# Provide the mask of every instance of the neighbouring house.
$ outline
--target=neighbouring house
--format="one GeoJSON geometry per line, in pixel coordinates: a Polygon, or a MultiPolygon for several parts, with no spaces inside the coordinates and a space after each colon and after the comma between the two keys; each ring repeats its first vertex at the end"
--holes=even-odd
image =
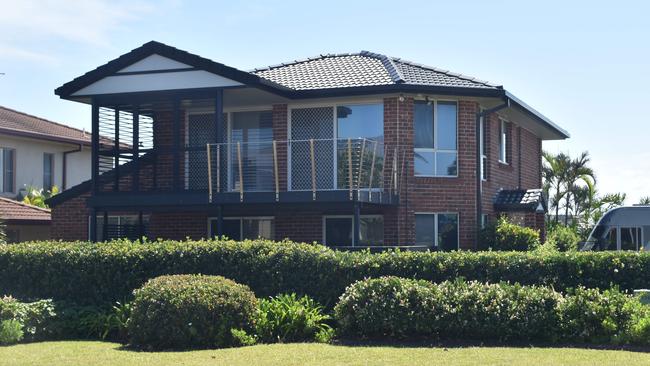
{"type": "Polygon", "coordinates": [[[62,190],[80,183],[89,179],[91,170],[91,138],[90,133],[8,108],[0,106],[0,196],[10,198],[16,198],[26,193],[25,188],[29,186],[49,190],[53,185],[62,190]]]}
{"type": "Polygon", "coordinates": [[[323,243],[335,247],[400,246],[444,250],[476,248],[479,228],[502,212],[524,224],[544,231],[545,203],[541,193],[542,141],[569,138],[568,133],[499,85],[455,73],[375,53],[330,54],[248,71],[244,71],[156,42],[152,41],[57,88],[55,93],[64,99],[92,105],[92,178],[49,200],[52,209],[53,237],[66,240],[148,236],[152,238],[184,239],[224,235],[236,239],[261,237],[323,243]]]}
{"type": "Polygon", "coordinates": [[[22,203],[11,199],[0,197],[0,221],[4,227],[7,242],[12,243],[25,241],[44,240],[50,239],[50,229],[51,219],[50,210],[22,203]]]}

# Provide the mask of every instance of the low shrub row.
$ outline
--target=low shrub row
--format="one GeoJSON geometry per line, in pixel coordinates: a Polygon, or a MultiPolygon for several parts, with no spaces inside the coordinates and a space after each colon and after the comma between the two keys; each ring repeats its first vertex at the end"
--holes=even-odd
{"type": "Polygon", "coordinates": [[[482,282],[497,283],[503,281],[528,285],[545,285],[562,292],[580,286],[603,289],[617,286],[623,291],[648,287],[650,275],[650,253],[620,252],[574,252],[545,254],[525,252],[426,252],[390,251],[373,254],[366,252],[339,252],[317,245],[257,240],[244,242],[224,241],[161,241],[145,243],[118,241],[103,244],[46,242],[6,245],[0,245],[0,294],[11,294],[21,299],[36,299],[51,298],[57,301],[63,300],[85,305],[111,306],[114,302],[132,298],[132,290],[139,287],[151,278],[168,274],[193,274],[220,275],[249,286],[261,298],[286,293],[310,296],[328,308],[332,307],[347,286],[359,280],[389,275],[438,282],[460,278],[482,282]]]}
{"type": "Polygon", "coordinates": [[[599,291],[594,289],[577,288],[565,295],[546,287],[455,281],[438,284],[395,277],[383,277],[358,282],[348,287],[335,308],[335,316],[339,327],[338,332],[344,336],[368,338],[407,338],[416,337],[508,341],[517,340],[587,342],[623,342],[648,343],[650,309],[633,298],[614,290],[599,291]]]}

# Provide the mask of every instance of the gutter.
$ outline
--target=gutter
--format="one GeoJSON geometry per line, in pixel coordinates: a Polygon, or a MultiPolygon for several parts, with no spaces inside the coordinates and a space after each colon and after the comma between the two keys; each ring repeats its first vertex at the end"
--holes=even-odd
{"type": "Polygon", "coordinates": [[[66,189],[67,187],[67,155],[73,153],[80,152],[82,149],[82,144],[79,144],[76,149],[71,150],[63,152],[62,175],[62,191],[66,189]]]}
{"type": "Polygon", "coordinates": [[[482,207],[482,186],[481,161],[482,158],[481,153],[481,124],[480,122],[483,117],[484,121],[484,125],[486,123],[484,118],[491,114],[506,108],[509,108],[511,104],[510,98],[506,95],[504,98],[504,103],[495,107],[486,110],[480,111],[476,113],[475,129],[476,155],[476,231],[475,250],[479,250],[479,244],[481,229],[482,207]]]}

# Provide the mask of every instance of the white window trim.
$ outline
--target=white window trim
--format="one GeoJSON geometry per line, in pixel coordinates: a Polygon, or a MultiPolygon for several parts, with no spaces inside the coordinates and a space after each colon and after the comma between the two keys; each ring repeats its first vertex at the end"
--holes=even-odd
{"type": "MultiPolygon", "coordinates": [[[[311,102],[289,104],[287,107],[287,140],[291,142],[292,124],[292,114],[294,109],[324,108],[328,107],[332,109],[333,137],[332,135],[334,153],[333,160],[333,189],[317,189],[320,190],[338,190],[337,156],[336,152],[338,148],[337,144],[338,140],[338,130],[337,107],[342,106],[369,105],[379,105],[384,109],[385,107],[382,99],[362,99],[349,101],[344,100],[333,102],[333,101],[310,103],[311,102]]],[[[292,188],[292,157],[290,145],[287,145],[287,191],[294,191],[292,188]]],[[[383,118],[382,123],[385,127],[385,121],[383,118]]],[[[308,190],[294,190],[297,191],[310,191],[308,190]]]]}
{"type": "MultiPolygon", "coordinates": [[[[434,153],[433,174],[416,174],[414,170],[415,177],[436,178],[457,178],[459,173],[460,167],[458,156],[459,137],[458,130],[459,112],[458,107],[459,103],[458,100],[448,99],[429,99],[433,106],[434,128],[434,148],[414,148],[414,152],[419,151],[430,153],[434,153]],[[439,113],[437,112],[438,106],[438,102],[451,102],[456,103],[456,150],[438,149],[435,147],[438,134],[438,117],[439,113]],[[435,174],[437,167],[437,153],[455,153],[457,166],[456,173],[455,175],[439,175],[435,174]]],[[[421,99],[417,99],[418,102],[425,101],[421,99]]],[[[414,132],[415,134],[415,126],[413,126],[414,132]]],[[[414,119],[412,124],[415,124],[414,119]]]]}
{"type": "Polygon", "coordinates": [[[456,250],[460,250],[460,212],[415,212],[414,215],[434,215],[435,234],[434,237],[434,248],[440,248],[439,243],[438,236],[439,232],[438,227],[438,215],[452,215],[452,214],[457,216],[457,246],[456,250]]]}
{"type": "Polygon", "coordinates": [[[16,150],[15,148],[5,147],[0,147],[0,194],[15,194],[17,189],[16,184],[17,157],[16,150]],[[4,183],[4,173],[5,169],[4,164],[4,150],[13,151],[12,158],[12,165],[13,181],[12,183],[13,189],[10,191],[5,190],[4,183]]]}
{"type": "Polygon", "coordinates": [[[500,125],[499,126],[499,156],[498,161],[502,164],[508,165],[509,163],[507,159],[507,150],[508,142],[507,125],[508,121],[500,117],[499,120],[500,125]]]}
{"type": "MultiPolygon", "coordinates": [[[[243,219],[252,220],[271,220],[272,228],[273,233],[275,234],[275,216],[228,216],[221,219],[226,220],[240,220],[240,238],[243,238],[243,219]]],[[[211,225],[213,221],[218,221],[218,217],[207,217],[207,227],[208,239],[213,237],[212,229],[212,225],[211,225]]],[[[274,240],[274,238],[270,238],[267,240],[274,240]]]]}
{"type": "MultiPolygon", "coordinates": [[[[323,215],[322,218],[322,241],[323,245],[328,245],[326,241],[326,219],[331,218],[349,218],[352,222],[352,247],[363,248],[369,248],[377,246],[369,246],[357,245],[354,240],[355,238],[354,232],[355,230],[354,215],[323,215]]],[[[370,214],[368,215],[360,215],[360,219],[363,218],[384,218],[384,216],[380,214],[370,214]]],[[[343,246],[337,246],[340,247],[345,247],[343,246]]]]}

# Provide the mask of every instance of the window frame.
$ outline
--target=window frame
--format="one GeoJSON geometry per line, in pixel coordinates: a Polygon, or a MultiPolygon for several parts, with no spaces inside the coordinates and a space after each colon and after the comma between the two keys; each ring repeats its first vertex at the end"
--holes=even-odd
{"type": "Polygon", "coordinates": [[[50,190],[54,187],[55,183],[55,154],[53,153],[44,152],[43,155],[43,187],[42,185],[43,190],[50,190]],[[50,166],[50,171],[49,176],[50,184],[48,187],[46,184],[46,175],[45,166],[46,158],[49,158],[50,166]]]}
{"type": "MultiPolygon", "coordinates": [[[[229,216],[221,218],[224,220],[239,220],[240,224],[240,236],[241,240],[248,240],[244,238],[243,231],[244,229],[243,220],[270,220],[273,236],[275,236],[275,216],[229,216]]],[[[208,238],[212,239],[216,234],[213,234],[212,229],[212,221],[217,221],[220,219],[217,217],[207,217],[207,228],[208,238]]],[[[274,240],[274,238],[262,238],[268,240],[274,240]]]]}
{"type": "MultiPolygon", "coordinates": [[[[456,232],[457,238],[457,248],[454,250],[460,250],[460,212],[443,211],[439,212],[422,212],[418,211],[414,213],[415,216],[420,215],[434,215],[434,224],[435,228],[434,239],[434,243],[433,248],[436,248],[436,250],[440,251],[439,234],[439,221],[438,219],[439,215],[456,215],[457,221],[457,228],[456,232]]],[[[417,230],[415,228],[414,232],[417,230]]]]}
{"type": "MultiPolygon", "coordinates": [[[[434,178],[458,178],[459,174],[460,166],[458,158],[459,142],[459,135],[458,131],[459,119],[459,101],[452,99],[418,99],[414,101],[414,109],[416,103],[432,103],[433,107],[433,148],[416,148],[414,143],[413,145],[414,159],[413,164],[415,177],[434,178]],[[456,106],[456,142],[455,140],[456,150],[440,149],[437,148],[438,128],[439,125],[438,120],[438,102],[449,103],[454,103],[456,106]],[[437,153],[455,153],[456,157],[456,175],[440,175],[436,174],[437,166],[437,153]],[[434,154],[434,165],[432,174],[419,174],[415,172],[415,154],[419,151],[434,154]]],[[[416,134],[415,125],[415,113],[413,113],[413,133],[416,134]]]]}
{"type": "Polygon", "coordinates": [[[509,165],[508,156],[508,146],[510,138],[508,131],[508,121],[503,118],[499,117],[499,155],[498,160],[500,164],[509,165]]]}
{"type": "MultiPolygon", "coordinates": [[[[356,248],[376,248],[385,247],[385,245],[380,246],[376,246],[358,245],[354,241],[355,237],[354,232],[355,230],[354,215],[322,215],[322,244],[328,246],[326,239],[326,220],[329,218],[348,218],[351,220],[352,236],[352,245],[349,247],[356,248]]],[[[360,220],[363,218],[382,218],[383,223],[385,226],[384,215],[378,214],[369,214],[367,215],[360,215],[360,220]]],[[[332,246],[335,247],[341,248],[345,248],[348,246],[332,246]]]]}
{"type": "Polygon", "coordinates": [[[488,177],[488,161],[486,141],[485,142],[486,136],[486,128],[485,117],[481,116],[479,125],[480,151],[481,155],[480,166],[481,171],[480,172],[482,181],[487,181],[488,177]]]}
{"type": "Polygon", "coordinates": [[[17,163],[16,148],[0,147],[0,194],[16,194],[16,173],[17,163]],[[5,185],[5,174],[6,168],[4,164],[4,155],[7,150],[12,152],[11,158],[12,157],[11,161],[12,165],[11,170],[12,175],[11,186],[12,190],[6,190],[5,185]]]}
{"type": "MultiPolygon", "coordinates": [[[[287,140],[292,142],[293,109],[324,108],[331,108],[333,113],[333,137],[332,135],[334,153],[333,160],[333,188],[329,189],[318,189],[322,191],[327,190],[327,191],[338,190],[338,177],[337,170],[338,166],[337,145],[339,137],[338,130],[338,125],[337,108],[343,106],[374,105],[380,105],[382,109],[382,122],[385,138],[385,128],[386,124],[385,113],[385,105],[383,99],[371,98],[360,98],[362,99],[343,100],[335,102],[301,102],[291,103],[287,105],[287,140]]],[[[287,191],[304,191],[306,190],[292,189],[292,149],[287,147],[287,191]]]]}

